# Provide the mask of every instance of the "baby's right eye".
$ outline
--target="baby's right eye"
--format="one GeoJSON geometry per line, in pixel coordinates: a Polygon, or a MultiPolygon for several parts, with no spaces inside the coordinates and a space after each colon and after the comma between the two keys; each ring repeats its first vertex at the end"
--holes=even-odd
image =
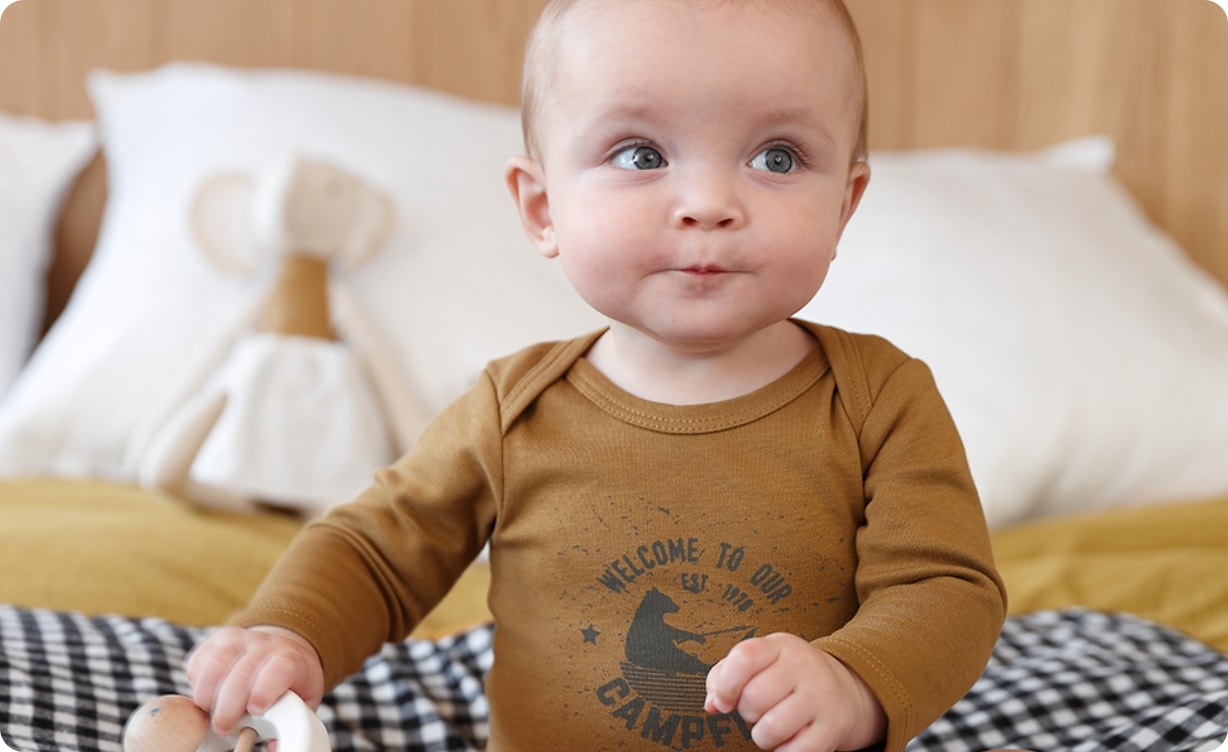
{"type": "Polygon", "coordinates": [[[624,148],[615,153],[610,162],[617,167],[630,170],[650,170],[659,169],[667,164],[663,156],[656,148],[645,145],[633,145],[624,148]]]}

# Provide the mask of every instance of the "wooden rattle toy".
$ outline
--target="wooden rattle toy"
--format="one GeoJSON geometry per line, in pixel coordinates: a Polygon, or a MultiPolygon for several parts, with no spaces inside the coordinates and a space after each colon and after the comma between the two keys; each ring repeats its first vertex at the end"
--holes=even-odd
{"type": "MultiPolygon", "coordinates": [[[[204,742],[209,730],[209,718],[206,712],[200,708],[188,697],[177,695],[165,695],[153,699],[141,706],[131,715],[123,730],[123,752],[193,752],[204,742]]],[[[250,752],[252,733],[243,733],[244,742],[236,745],[236,752],[250,752]]],[[[252,731],[245,728],[244,732],[252,731]]]]}
{"type": "Polygon", "coordinates": [[[123,730],[123,752],[251,752],[256,742],[277,740],[280,752],[329,752],[330,747],[326,730],[317,716],[294,693],[287,693],[263,714],[256,716],[248,715],[240,719],[235,733],[225,739],[212,731],[207,713],[198,707],[190,698],[178,695],[168,695],[157,697],[141,706],[131,715],[123,730]]]}

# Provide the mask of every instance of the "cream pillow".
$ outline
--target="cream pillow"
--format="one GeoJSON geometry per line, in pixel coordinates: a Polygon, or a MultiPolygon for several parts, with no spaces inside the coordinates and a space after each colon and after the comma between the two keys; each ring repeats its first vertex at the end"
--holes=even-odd
{"type": "Polygon", "coordinates": [[[849,223],[826,284],[801,315],[852,329],[879,333],[928,363],[961,431],[990,522],[995,528],[1024,518],[1228,493],[1228,294],[1151,223],[1109,173],[1112,145],[1103,139],[1091,139],[1035,155],[1014,155],[957,149],[871,155],[872,178],[860,208],[849,223]]]}
{"type": "Polygon", "coordinates": [[[0,112],[0,399],[4,395],[29,355],[43,318],[45,280],[59,208],[71,183],[97,148],[93,124],[87,121],[52,122],[0,112]]]}
{"type": "Polygon", "coordinates": [[[108,164],[109,196],[97,250],[66,312],[34,356],[0,415],[0,473],[72,475],[132,481],[156,434],[176,408],[197,392],[232,349],[272,280],[225,275],[204,259],[189,228],[188,206],[203,180],[222,172],[256,174],[291,151],[333,160],[380,186],[395,202],[396,225],[388,249],[345,281],[351,296],[396,352],[391,354],[425,409],[434,412],[468,387],[487,360],[539,339],[564,336],[599,325],[597,319],[567,285],[557,265],[541,257],[525,237],[501,176],[507,157],[522,150],[518,114],[511,108],[486,105],[389,82],[293,70],[240,70],[202,64],[179,63],[136,75],[97,71],[89,81],[108,164]]]}

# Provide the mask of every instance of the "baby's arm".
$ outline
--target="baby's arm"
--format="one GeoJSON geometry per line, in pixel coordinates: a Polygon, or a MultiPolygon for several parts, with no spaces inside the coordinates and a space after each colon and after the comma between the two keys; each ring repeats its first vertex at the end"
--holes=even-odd
{"type": "Polygon", "coordinates": [[[311,708],[317,707],[323,697],[324,675],[319,656],[310,643],[292,631],[273,626],[258,626],[249,628],[227,627],[212,634],[191,653],[186,666],[188,679],[193,688],[193,699],[199,707],[211,713],[213,729],[221,736],[228,736],[243,715],[263,713],[287,691],[294,691],[311,708]]]}
{"type": "Polygon", "coordinates": [[[800,637],[781,633],[740,642],[709,672],[705,711],[727,713],[736,709],[742,718],[752,724],[752,739],[762,749],[783,752],[851,750],[861,749],[881,741],[885,736],[886,718],[881,705],[863,681],[840,661],[800,637]]]}

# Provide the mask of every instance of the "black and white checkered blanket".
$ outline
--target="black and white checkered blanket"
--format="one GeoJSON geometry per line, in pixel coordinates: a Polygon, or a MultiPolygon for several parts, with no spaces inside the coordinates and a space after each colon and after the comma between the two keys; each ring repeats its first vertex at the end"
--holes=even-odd
{"type": "MultiPolygon", "coordinates": [[[[1202,752],[1216,748],[1228,733],[1228,657],[1164,627],[1128,616],[1069,609],[1009,619],[988,669],[966,697],[909,746],[909,752],[958,752],[1017,746],[1045,752],[1202,752]]],[[[181,666],[185,654],[205,633],[160,621],[99,617],[0,606],[0,735],[18,751],[119,750],[123,723],[139,704],[157,695],[189,691],[181,666]]],[[[479,627],[447,639],[389,645],[326,698],[319,711],[336,750],[405,750],[442,751],[482,749],[486,738],[488,714],[481,683],[491,660],[491,627],[479,627]]]]}

